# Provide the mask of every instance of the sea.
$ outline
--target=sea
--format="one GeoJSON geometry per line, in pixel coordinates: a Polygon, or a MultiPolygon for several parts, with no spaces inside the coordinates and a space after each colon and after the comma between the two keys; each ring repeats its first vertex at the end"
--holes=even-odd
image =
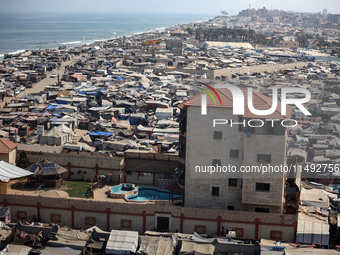
{"type": "Polygon", "coordinates": [[[104,41],[125,36],[130,36],[134,34],[168,28],[174,25],[208,20],[215,17],[213,14],[195,14],[143,13],[80,13],[48,14],[44,13],[34,14],[24,14],[0,14],[0,59],[7,53],[13,53],[28,50],[39,50],[57,48],[61,45],[65,45],[71,47],[94,43],[96,41],[104,41]]]}

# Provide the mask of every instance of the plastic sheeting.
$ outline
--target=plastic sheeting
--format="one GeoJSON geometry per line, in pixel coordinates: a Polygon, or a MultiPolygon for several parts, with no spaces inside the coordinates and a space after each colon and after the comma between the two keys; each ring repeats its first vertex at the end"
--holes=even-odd
{"type": "Polygon", "coordinates": [[[209,244],[201,244],[193,242],[187,241],[182,241],[182,246],[179,254],[186,254],[188,253],[198,255],[213,255],[215,250],[215,248],[213,245],[209,244]]]}
{"type": "Polygon", "coordinates": [[[125,254],[136,253],[138,245],[138,232],[134,231],[130,231],[112,230],[106,247],[106,254],[118,254],[116,255],[125,254]]]}
{"type": "Polygon", "coordinates": [[[137,253],[138,254],[159,255],[157,254],[168,255],[173,255],[175,252],[176,241],[171,237],[163,237],[145,236],[141,236],[141,240],[140,247],[137,253]]]}

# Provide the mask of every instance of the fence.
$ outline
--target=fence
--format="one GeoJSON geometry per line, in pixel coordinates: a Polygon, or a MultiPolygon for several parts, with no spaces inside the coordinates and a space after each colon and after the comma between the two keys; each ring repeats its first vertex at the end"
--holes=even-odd
{"type": "Polygon", "coordinates": [[[134,230],[142,233],[148,230],[154,230],[162,219],[166,218],[171,232],[179,231],[185,233],[193,233],[193,231],[215,235],[219,234],[222,228],[236,231],[237,237],[242,238],[256,239],[261,238],[288,241],[294,241],[297,228],[297,215],[284,215],[269,213],[264,213],[232,211],[192,208],[169,205],[169,203],[158,202],[155,204],[139,204],[127,202],[115,202],[118,200],[106,201],[98,201],[86,199],[72,198],[63,199],[51,198],[47,198],[36,196],[12,195],[0,195],[0,205],[6,207],[11,207],[11,218],[15,221],[32,219],[33,215],[39,215],[43,222],[50,222],[75,228],[88,228],[95,225],[105,230],[117,229],[134,230]]]}

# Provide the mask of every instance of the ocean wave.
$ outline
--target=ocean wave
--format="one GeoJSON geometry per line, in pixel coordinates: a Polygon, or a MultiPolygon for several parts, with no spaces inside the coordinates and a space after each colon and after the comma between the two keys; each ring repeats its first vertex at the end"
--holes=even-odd
{"type": "Polygon", "coordinates": [[[70,41],[72,42],[59,43],[63,45],[72,44],[80,44],[83,42],[81,41],[70,41]]]}
{"type": "Polygon", "coordinates": [[[11,55],[20,54],[18,53],[23,53],[26,51],[23,49],[21,50],[19,50],[12,52],[7,53],[7,54],[11,55]]]}

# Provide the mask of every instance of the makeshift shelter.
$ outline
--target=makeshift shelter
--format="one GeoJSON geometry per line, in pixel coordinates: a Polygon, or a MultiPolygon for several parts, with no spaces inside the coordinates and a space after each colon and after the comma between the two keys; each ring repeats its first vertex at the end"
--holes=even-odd
{"type": "Polygon", "coordinates": [[[141,240],[140,247],[137,253],[138,254],[145,255],[143,254],[154,255],[162,254],[165,255],[171,255],[175,254],[176,241],[171,237],[165,237],[145,236],[140,236],[141,240]]]}
{"type": "Polygon", "coordinates": [[[183,239],[182,244],[179,254],[186,254],[205,255],[213,255],[215,250],[215,247],[211,244],[206,243],[202,244],[203,243],[197,243],[189,241],[184,241],[183,239]]]}
{"type": "Polygon", "coordinates": [[[79,255],[79,250],[75,250],[67,247],[57,248],[50,247],[46,247],[42,252],[41,255],[79,255]]]}
{"type": "Polygon", "coordinates": [[[58,227],[58,230],[54,237],[55,238],[50,239],[47,244],[48,246],[57,247],[68,247],[72,249],[78,250],[82,250],[86,243],[89,239],[89,234],[88,234],[84,231],[71,229],[67,228],[62,228],[58,227]]]}
{"type": "Polygon", "coordinates": [[[6,255],[28,255],[32,249],[32,248],[27,246],[21,245],[16,245],[10,244],[8,250],[8,252],[6,252],[6,255]]]}
{"type": "Polygon", "coordinates": [[[133,231],[112,230],[110,234],[109,240],[108,240],[105,253],[108,254],[115,254],[120,255],[122,254],[127,255],[132,253],[136,253],[138,245],[138,232],[134,231],[133,231]]]}
{"type": "Polygon", "coordinates": [[[29,178],[28,182],[32,185],[37,184],[41,185],[41,184],[45,187],[58,187],[62,185],[63,181],[62,174],[68,171],[64,168],[54,163],[47,159],[45,159],[33,165],[32,165],[29,170],[34,175],[29,178]]]}
{"type": "Polygon", "coordinates": [[[39,144],[55,145],[59,146],[71,140],[72,138],[72,134],[68,133],[65,133],[57,127],[54,127],[51,129],[41,136],[40,137],[39,144]]]}

